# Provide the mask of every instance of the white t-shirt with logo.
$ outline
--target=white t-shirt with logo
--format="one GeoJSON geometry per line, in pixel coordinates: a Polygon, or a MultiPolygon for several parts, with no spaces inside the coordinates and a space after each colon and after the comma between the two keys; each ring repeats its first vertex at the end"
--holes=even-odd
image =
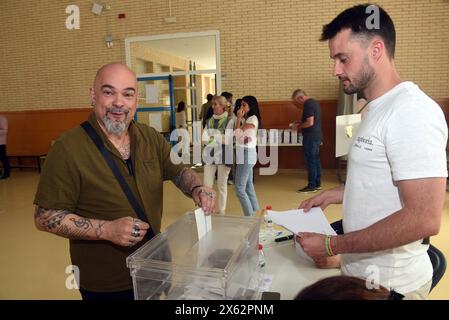
{"type": "Polygon", "coordinates": [[[240,141],[238,138],[236,144],[241,147],[250,148],[256,148],[257,144],[257,136],[258,124],[259,124],[257,116],[253,115],[252,115],[245,120],[242,126],[242,127],[246,124],[250,124],[254,125],[254,128],[247,129],[245,132],[245,137],[249,137],[250,141],[249,142],[245,144],[240,141]]]}
{"type": "MultiPolygon", "coordinates": [[[[345,233],[366,228],[403,208],[396,181],[434,177],[447,177],[446,155],[445,151],[448,133],[444,115],[440,107],[412,82],[402,82],[380,97],[370,102],[366,113],[352,144],[348,158],[348,170],[343,203],[343,220],[345,233]]],[[[368,253],[342,255],[342,273],[369,279],[397,292],[406,293],[416,290],[432,279],[432,266],[427,253],[428,245],[423,245],[421,240],[397,248],[368,253]]]]}

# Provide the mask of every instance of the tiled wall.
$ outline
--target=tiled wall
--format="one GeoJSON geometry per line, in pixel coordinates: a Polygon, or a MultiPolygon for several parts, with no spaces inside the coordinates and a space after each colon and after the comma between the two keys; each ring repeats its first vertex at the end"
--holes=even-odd
{"type": "MultiPolygon", "coordinates": [[[[172,0],[172,13],[177,19],[176,23],[166,23],[163,18],[169,15],[168,0],[107,0],[102,2],[111,5],[111,9],[98,16],[91,13],[92,1],[80,0],[43,0],[37,1],[15,0],[1,0],[0,5],[0,85],[3,95],[0,101],[0,111],[72,108],[89,107],[88,91],[97,68],[110,61],[125,61],[124,41],[125,37],[216,30],[220,32],[221,53],[222,89],[233,92],[235,97],[251,94],[263,101],[276,101],[289,100],[292,90],[298,87],[306,89],[309,94],[319,99],[336,99],[338,84],[331,74],[331,62],[326,44],[318,41],[323,23],[327,23],[342,10],[356,3],[352,1],[328,0],[319,1],[265,0],[172,0]],[[64,9],[72,3],[80,8],[80,30],[67,30],[64,23],[68,15],[64,9]],[[108,50],[104,39],[107,34],[113,34],[114,46],[108,50]],[[126,13],[126,19],[118,19],[118,13],[126,13]]],[[[403,79],[413,80],[435,99],[449,97],[449,2],[444,0],[378,0],[378,4],[382,5],[391,15],[397,28],[397,39],[396,64],[403,79]]]]}

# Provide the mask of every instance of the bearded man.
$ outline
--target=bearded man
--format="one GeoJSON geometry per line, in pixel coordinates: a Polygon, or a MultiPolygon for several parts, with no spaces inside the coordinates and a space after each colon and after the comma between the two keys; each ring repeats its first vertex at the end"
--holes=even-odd
{"type": "Polygon", "coordinates": [[[80,291],[83,299],[133,299],[132,280],[126,264],[126,257],[160,231],[162,215],[163,180],[171,180],[185,194],[191,197],[208,214],[214,211],[216,195],[214,191],[202,185],[202,180],[188,167],[173,164],[170,159],[171,146],[155,129],[133,121],[138,101],[138,89],[136,76],[128,67],[120,63],[111,63],[99,68],[91,91],[91,103],[94,109],[86,122],[62,135],[53,145],[47,157],[40,179],[34,202],[36,206],[35,221],[37,229],[70,239],[71,263],[79,268],[80,291]],[[116,174],[118,172],[131,195],[126,193],[116,174]]]}

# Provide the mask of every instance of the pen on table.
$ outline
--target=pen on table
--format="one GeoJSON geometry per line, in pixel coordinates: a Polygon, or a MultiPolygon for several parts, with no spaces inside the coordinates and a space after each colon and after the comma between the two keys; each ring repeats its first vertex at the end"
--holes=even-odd
{"type": "Polygon", "coordinates": [[[278,238],[275,239],[275,242],[287,241],[288,240],[293,239],[294,235],[289,235],[287,236],[286,236],[278,238]]]}

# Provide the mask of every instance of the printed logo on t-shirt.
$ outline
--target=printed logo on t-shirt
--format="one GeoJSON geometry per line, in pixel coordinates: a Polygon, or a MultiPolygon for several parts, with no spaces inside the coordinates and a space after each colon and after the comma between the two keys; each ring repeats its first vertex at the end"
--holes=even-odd
{"type": "Polygon", "coordinates": [[[360,136],[356,138],[356,142],[354,143],[354,147],[361,149],[363,148],[365,150],[369,151],[373,151],[373,142],[370,138],[360,137],[360,136]]]}

